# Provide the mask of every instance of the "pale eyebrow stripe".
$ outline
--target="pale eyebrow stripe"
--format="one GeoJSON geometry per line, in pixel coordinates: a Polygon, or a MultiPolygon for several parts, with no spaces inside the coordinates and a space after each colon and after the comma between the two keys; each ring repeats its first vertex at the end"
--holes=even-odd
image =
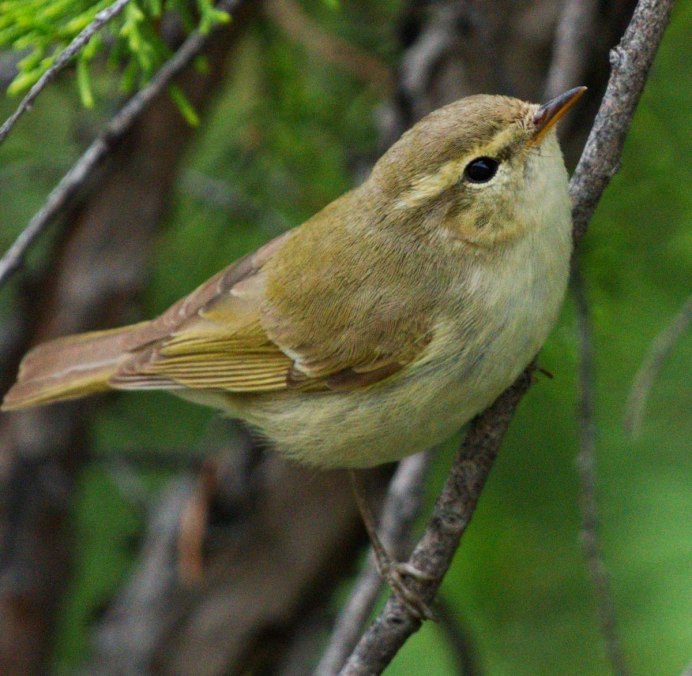
{"type": "Polygon", "coordinates": [[[445,163],[433,174],[421,177],[415,180],[410,188],[397,200],[396,208],[411,208],[419,206],[425,203],[430,199],[442,193],[458,181],[461,172],[466,164],[465,160],[453,160],[445,163]]]}
{"type": "Polygon", "coordinates": [[[435,173],[419,177],[413,181],[411,186],[397,201],[395,207],[401,209],[418,207],[444,192],[458,181],[465,166],[474,158],[486,155],[492,157],[497,156],[502,149],[510,144],[517,132],[510,126],[497,133],[490,144],[486,145],[482,150],[477,149],[473,152],[466,154],[463,158],[448,161],[441,165],[435,173]]]}

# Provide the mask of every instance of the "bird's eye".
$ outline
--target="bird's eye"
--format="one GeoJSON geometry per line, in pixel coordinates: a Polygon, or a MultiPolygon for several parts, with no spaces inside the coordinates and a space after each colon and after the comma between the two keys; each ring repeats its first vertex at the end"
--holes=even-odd
{"type": "Polygon", "coordinates": [[[464,178],[473,183],[485,183],[491,180],[495,175],[499,166],[499,162],[493,158],[487,157],[479,157],[468,163],[464,170],[464,178]]]}

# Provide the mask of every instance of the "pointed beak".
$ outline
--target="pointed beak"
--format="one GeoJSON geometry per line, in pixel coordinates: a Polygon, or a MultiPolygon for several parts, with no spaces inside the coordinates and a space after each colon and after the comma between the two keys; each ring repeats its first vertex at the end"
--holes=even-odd
{"type": "Polygon", "coordinates": [[[548,132],[567,112],[578,100],[584,93],[587,88],[583,86],[571,89],[562,94],[539,106],[533,117],[533,122],[535,126],[535,132],[533,137],[530,142],[530,145],[535,145],[540,143],[545,137],[548,132]]]}

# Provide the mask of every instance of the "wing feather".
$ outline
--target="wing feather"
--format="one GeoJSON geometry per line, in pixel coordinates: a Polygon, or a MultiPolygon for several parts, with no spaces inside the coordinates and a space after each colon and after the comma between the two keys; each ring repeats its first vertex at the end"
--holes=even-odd
{"type": "MultiPolygon", "coordinates": [[[[276,239],[218,274],[155,320],[145,325],[131,345],[131,357],[122,363],[110,381],[113,386],[124,389],[180,389],[185,387],[243,393],[267,392],[294,389],[303,391],[350,390],[368,387],[393,375],[420,354],[430,338],[429,327],[416,323],[413,312],[417,299],[397,306],[383,284],[381,294],[364,303],[356,288],[345,294],[321,283],[308,290],[302,278],[293,280],[283,272],[286,260],[296,256],[295,246],[311,246],[311,237],[297,243],[290,233],[276,239]],[[267,285],[272,285],[272,301],[279,296],[280,302],[268,303],[266,293],[267,285]],[[277,289],[277,278],[286,280],[286,287],[277,289]]],[[[330,275],[329,266],[318,271],[322,281],[330,275]]]]}

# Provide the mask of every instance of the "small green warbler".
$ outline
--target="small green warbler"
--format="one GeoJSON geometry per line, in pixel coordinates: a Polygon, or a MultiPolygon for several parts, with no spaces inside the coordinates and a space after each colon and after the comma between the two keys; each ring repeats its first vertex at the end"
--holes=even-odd
{"type": "Polygon", "coordinates": [[[289,456],[309,465],[354,468],[394,461],[441,441],[486,407],[519,375],[541,347],[556,319],[565,292],[572,246],[568,177],[555,133],[555,123],[585,90],[577,87],[541,106],[502,96],[471,96],[441,108],[422,119],[383,155],[364,184],[335,200],[302,225],[277,238],[217,274],[156,319],[117,329],[65,337],[36,347],[23,360],[17,381],[4,399],[3,410],[20,409],[108,390],[163,390],[220,409],[251,424],[289,456]]]}

